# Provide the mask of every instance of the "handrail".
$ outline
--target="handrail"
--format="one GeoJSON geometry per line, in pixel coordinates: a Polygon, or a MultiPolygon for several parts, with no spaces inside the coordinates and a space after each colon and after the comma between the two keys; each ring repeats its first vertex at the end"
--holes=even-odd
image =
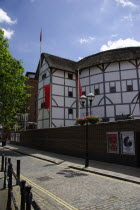
{"type": "Polygon", "coordinates": [[[11,162],[11,158],[8,158],[8,162],[6,156],[5,158],[3,154],[2,156],[1,171],[4,172],[4,182],[3,186],[4,190],[6,187],[6,183],[8,183],[8,197],[7,206],[6,210],[12,210],[11,203],[12,200],[14,205],[15,210],[19,210],[18,205],[17,205],[15,197],[13,193],[12,178],[13,177],[14,177],[16,181],[16,186],[17,184],[20,188],[20,194],[21,198],[20,205],[20,210],[31,210],[31,206],[32,206],[34,210],[41,210],[41,209],[34,199],[33,200],[33,195],[31,191],[31,186],[26,186],[26,181],[22,180],[20,182],[20,160],[17,160],[17,171],[15,172],[13,168],[13,166],[11,162]],[[7,167],[8,165],[8,169],[7,167]]]}

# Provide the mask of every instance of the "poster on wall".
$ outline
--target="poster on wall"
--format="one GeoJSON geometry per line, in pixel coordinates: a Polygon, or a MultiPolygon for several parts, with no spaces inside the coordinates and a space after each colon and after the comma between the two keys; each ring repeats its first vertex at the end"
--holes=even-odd
{"type": "Polygon", "coordinates": [[[113,153],[118,153],[119,151],[118,135],[118,132],[109,132],[105,135],[107,135],[108,151],[108,152],[113,153]]]}
{"type": "Polygon", "coordinates": [[[134,132],[132,131],[126,131],[124,132],[120,132],[121,141],[122,149],[122,153],[125,154],[135,155],[135,149],[134,136],[134,132]]]}

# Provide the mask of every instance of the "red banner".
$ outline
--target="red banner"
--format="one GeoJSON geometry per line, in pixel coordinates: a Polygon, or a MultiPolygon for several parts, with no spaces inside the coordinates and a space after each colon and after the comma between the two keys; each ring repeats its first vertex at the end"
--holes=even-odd
{"type": "Polygon", "coordinates": [[[50,85],[45,85],[44,88],[45,104],[45,108],[44,106],[45,109],[50,109],[50,85]]]}
{"type": "Polygon", "coordinates": [[[79,93],[79,99],[82,95],[82,89],[80,81],[80,76],[78,79],[78,83],[79,91],[78,89],[79,93]]]}

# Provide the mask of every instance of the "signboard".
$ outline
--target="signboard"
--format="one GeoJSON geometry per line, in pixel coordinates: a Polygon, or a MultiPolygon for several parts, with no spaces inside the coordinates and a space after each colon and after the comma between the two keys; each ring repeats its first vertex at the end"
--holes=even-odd
{"type": "Polygon", "coordinates": [[[134,132],[132,131],[126,131],[124,132],[120,132],[121,141],[122,149],[122,153],[125,154],[135,155],[135,147],[134,136],[134,132]]]}
{"type": "Polygon", "coordinates": [[[108,151],[108,152],[113,153],[118,153],[119,151],[118,135],[118,132],[108,132],[107,135],[108,151]]]}

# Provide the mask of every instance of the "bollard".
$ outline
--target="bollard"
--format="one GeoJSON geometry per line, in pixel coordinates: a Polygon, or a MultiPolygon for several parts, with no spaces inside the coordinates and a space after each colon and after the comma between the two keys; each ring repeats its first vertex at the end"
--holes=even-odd
{"type": "Polygon", "coordinates": [[[2,154],[2,159],[1,168],[1,172],[5,171],[4,170],[4,154],[2,154]]]}
{"type": "Polygon", "coordinates": [[[20,181],[20,160],[17,160],[17,178],[16,185],[18,185],[20,181]]]}
{"type": "Polygon", "coordinates": [[[30,191],[31,191],[31,186],[26,186],[26,210],[31,210],[31,206],[32,194],[30,191]]]}
{"type": "Polygon", "coordinates": [[[6,187],[6,183],[7,175],[7,157],[5,157],[5,163],[4,176],[4,182],[3,189],[7,188],[6,187]]]}
{"type": "Polygon", "coordinates": [[[8,166],[8,170],[9,172],[8,177],[9,175],[8,186],[8,197],[7,206],[7,210],[12,210],[11,202],[11,198],[12,184],[12,165],[11,162],[8,166]]]}
{"type": "Polygon", "coordinates": [[[21,199],[21,204],[20,208],[21,210],[25,210],[25,185],[26,181],[24,180],[23,179],[20,183],[20,187],[21,199]]]}

